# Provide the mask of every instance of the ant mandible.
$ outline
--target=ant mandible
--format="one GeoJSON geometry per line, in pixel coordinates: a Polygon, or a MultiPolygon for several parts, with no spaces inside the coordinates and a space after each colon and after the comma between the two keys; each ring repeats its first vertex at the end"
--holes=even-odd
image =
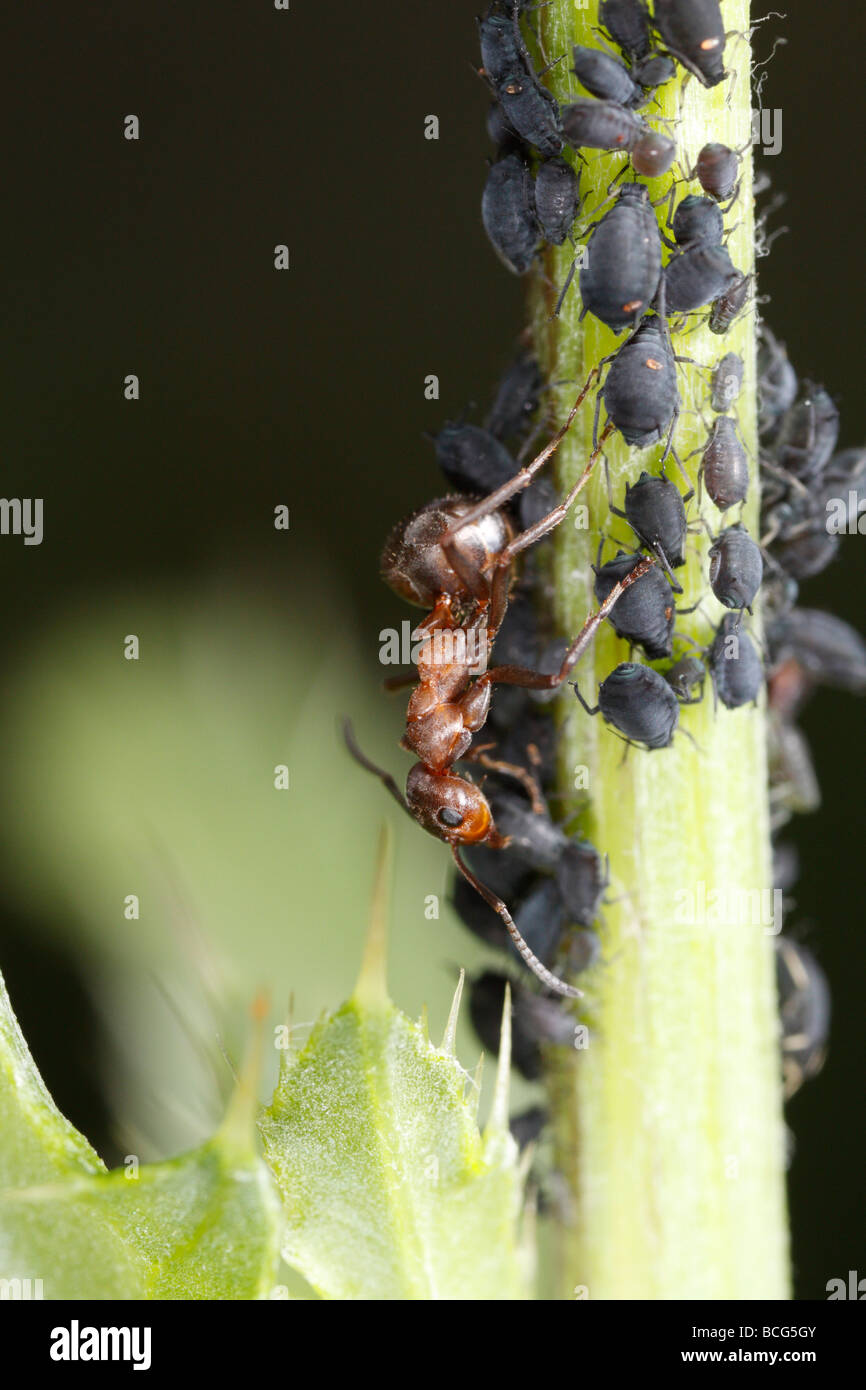
{"type": "MultiPolygon", "coordinates": [[[[494,683],[533,689],[554,689],[566,678],[625,589],[642,577],[655,561],[647,557],[625,576],[587,620],[566,652],[558,672],[549,675],[511,664],[487,669],[487,656],[506,614],[513,558],[560,523],[589,476],[604,441],[600,441],[582,474],[561,504],[517,536],[502,504],[527,484],[563,439],[586,392],[585,388],[563,425],[537,457],[506,484],[481,501],[452,496],[430,502],[393,529],[382,554],[382,577],[397,594],[430,612],[418,627],[417,685],[410,698],[403,746],[419,759],[408,774],[405,796],[389,773],[366,758],[355,741],[350,721],[344,721],[344,736],[350,753],[360,765],[377,776],[402,808],[432,834],[449,845],[459,871],[502,920],[526,964],[550,991],[576,999],[582,993],[558,978],[535,956],[516,926],[505,903],[476,878],[458,852],[462,844],[504,848],[508,842],[495,828],[490,806],[480,787],[452,770],[456,761],[472,761],[532,783],[527,770],[487,758],[485,748],[471,748],[474,735],[485,725],[494,683]]],[[[534,807],[540,803],[530,786],[534,807]]]]}

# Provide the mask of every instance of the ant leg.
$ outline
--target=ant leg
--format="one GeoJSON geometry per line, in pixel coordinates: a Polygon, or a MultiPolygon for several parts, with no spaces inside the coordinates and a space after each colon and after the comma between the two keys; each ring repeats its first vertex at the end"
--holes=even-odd
{"type": "Polygon", "coordinates": [[[489,647],[494,642],[505,616],[508,604],[510,577],[507,568],[501,567],[494,571],[490,592],[490,600],[487,629],[487,641],[489,647]]]}
{"type": "Polygon", "coordinates": [[[552,973],[535,955],[519,931],[504,902],[478,880],[461,858],[457,846],[452,844],[452,855],[459,870],[467,881],[502,919],[519,953],[529,968],[546,987],[557,994],[571,998],[582,998],[582,992],[567,984],[552,973]]]}
{"type": "Polygon", "coordinates": [[[520,783],[526,792],[532,806],[532,810],[537,814],[545,814],[547,808],[538,781],[526,768],[490,757],[484,749],[496,746],[489,744],[477,750],[470,748],[460,761],[476,762],[487,771],[509,776],[520,783]]]}
{"type": "Polygon", "coordinates": [[[410,671],[407,671],[399,675],[394,675],[386,678],[383,682],[383,689],[389,692],[400,690],[410,685],[418,684],[419,680],[418,672],[414,668],[410,671]]]}
{"type": "Polygon", "coordinates": [[[591,386],[608,357],[594,367],[564,423],[538,455],[509,480],[469,510],[464,516],[439,538],[441,545],[448,545],[461,530],[497,510],[519,492],[523,490],[553,454],[567,433],[591,386]]]}
{"type": "Polygon", "coordinates": [[[514,685],[530,689],[555,689],[564,681],[585,650],[601,623],[608,615],[625,590],[645,575],[655,562],[652,558],[646,557],[637,564],[632,571],[617,583],[596,611],[587,618],[580,632],[566,651],[559,671],[552,674],[545,674],[523,667],[509,665],[493,668],[480,677],[479,681],[514,685]]]}
{"type": "Polygon", "coordinates": [[[404,797],[392,776],[386,771],[365,757],[356,743],[351,722],[348,718],[344,718],[342,726],[344,740],[350,754],[361,767],[378,777],[388,791],[408,815],[408,807],[404,797]]]}
{"type": "Polygon", "coordinates": [[[496,562],[499,568],[507,567],[517,555],[554,529],[566,516],[573,502],[588,480],[603,445],[613,428],[612,422],[608,421],[600,440],[578,480],[560,504],[526,530],[513,539],[501,553],[496,562]]]}

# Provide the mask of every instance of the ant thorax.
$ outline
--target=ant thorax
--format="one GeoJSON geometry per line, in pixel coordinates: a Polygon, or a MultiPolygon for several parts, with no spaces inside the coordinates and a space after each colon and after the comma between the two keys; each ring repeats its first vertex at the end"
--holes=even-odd
{"type": "MultiPolygon", "coordinates": [[[[444,772],[463,756],[471,744],[473,734],[484,725],[490,705],[491,691],[488,683],[470,683],[479,661],[473,638],[484,635],[484,629],[458,627],[450,622],[443,622],[425,633],[417,658],[419,682],[409,701],[404,746],[415,754],[426,767],[438,773],[444,772]]],[[[481,669],[486,668],[486,650],[481,655],[481,669]]]]}

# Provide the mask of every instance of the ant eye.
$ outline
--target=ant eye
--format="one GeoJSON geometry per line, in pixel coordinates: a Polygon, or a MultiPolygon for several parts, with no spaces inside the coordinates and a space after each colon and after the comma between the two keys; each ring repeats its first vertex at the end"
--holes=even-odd
{"type": "Polygon", "coordinates": [[[439,811],[438,816],[439,821],[444,825],[450,828],[456,828],[462,825],[464,818],[462,814],[453,809],[448,807],[444,807],[439,811]]]}

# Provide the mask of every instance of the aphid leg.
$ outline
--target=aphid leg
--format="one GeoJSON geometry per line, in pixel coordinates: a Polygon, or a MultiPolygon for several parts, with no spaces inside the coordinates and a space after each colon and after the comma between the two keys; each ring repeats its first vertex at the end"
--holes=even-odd
{"type": "Polygon", "coordinates": [[[521,446],[519,451],[516,456],[517,462],[522,465],[523,461],[527,455],[529,455],[534,447],[536,440],[543,427],[542,421],[537,421],[532,424],[531,431],[521,446]]]}
{"type": "MultiPolygon", "coordinates": [[[[668,208],[664,226],[672,230],[673,224],[672,220],[674,196],[676,189],[677,181],[673,180],[667,193],[657,200],[650,204],[655,208],[668,204],[668,208]]],[[[675,241],[668,237],[664,230],[660,228],[661,235],[664,242],[671,250],[676,251],[680,249],[675,241]]]]}
{"type": "MultiPolygon", "coordinates": [[[[600,385],[598,390],[595,394],[595,409],[592,413],[592,449],[598,447],[598,424],[601,419],[602,413],[602,390],[600,385]]],[[[605,357],[605,361],[610,361],[610,357],[605,357]]],[[[607,459],[605,459],[605,467],[607,467],[607,459]]]]}
{"type": "Polygon", "coordinates": [[[692,456],[690,454],[685,461],[681,461],[675,449],[670,445],[666,451],[665,458],[668,452],[675,462],[688,489],[687,493],[683,497],[684,504],[690,500],[694,495],[695,489],[691,479],[683,464],[692,456]]]}
{"type": "Polygon", "coordinates": [[[567,984],[552,973],[535,955],[519,931],[504,902],[478,880],[461,858],[457,846],[452,844],[452,855],[459,870],[467,881],[502,919],[506,928],[523,960],[541,982],[550,990],[560,995],[571,998],[582,998],[582,992],[567,984]]]}
{"type": "MultiPolygon", "coordinates": [[[[549,61],[545,60],[547,64],[541,69],[536,74],[539,79],[543,77],[560,63],[564,61],[566,54],[561,54],[558,58],[549,61]]],[[[542,52],[543,58],[545,56],[542,52]]]]}
{"type": "Polygon", "coordinates": [[[664,550],[659,542],[656,542],[650,547],[658,558],[668,577],[672,587],[675,593],[684,593],[683,588],[676,579],[664,550]]]}
{"type": "MultiPolygon", "coordinates": [[[[703,601],[703,596],[693,604],[686,608],[675,607],[676,616],[684,616],[689,615],[701,608],[703,601]]],[[[689,637],[688,639],[686,634],[682,634],[684,640],[694,640],[689,637]]]]}
{"type": "MultiPolygon", "coordinates": [[[[565,281],[556,303],[555,309],[550,316],[550,320],[557,318],[560,312],[563,302],[572,283],[577,265],[577,258],[575,257],[572,261],[565,281]]],[[[581,318],[586,311],[582,310],[581,318]]]]}
{"type": "Polygon", "coordinates": [[[571,683],[578,700],[588,715],[593,716],[597,715],[600,711],[600,705],[596,705],[594,708],[590,708],[585,699],[580,691],[577,681],[571,683]]]}
{"type": "Polygon", "coordinates": [[[730,79],[730,82],[725,102],[726,109],[730,110],[738,75],[738,70],[732,67],[727,74],[730,79]]]}
{"type": "Polygon", "coordinates": [[[401,807],[408,814],[408,807],[406,801],[395,780],[388,772],[375,764],[364,755],[356,743],[351,722],[348,718],[344,718],[342,725],[343,735],[349,753],[360,766],[377,777],[401,807]]]}
{"type": "Polygon", "coordinates": [[[809,489],[793,474],[769,461],[766,457],[762,456],[760,465],[762,472],[779,479],[805,499],[810,496],[809,489]]]}
{"type": "Polygon", "coordinates": [[[702,370],[708,370],[694,358],[674,354],[674,361],[678,363],[686,364],[695,366],[702,370]]]}
{"type": "Polygon", "coordinates": [[[613,500],[613,496],[607,457],[605,455],[604,460],[604,467],[609,508],[612,514],[623,519],[627,519],[624,511],[616,506],[613,500]]]}

